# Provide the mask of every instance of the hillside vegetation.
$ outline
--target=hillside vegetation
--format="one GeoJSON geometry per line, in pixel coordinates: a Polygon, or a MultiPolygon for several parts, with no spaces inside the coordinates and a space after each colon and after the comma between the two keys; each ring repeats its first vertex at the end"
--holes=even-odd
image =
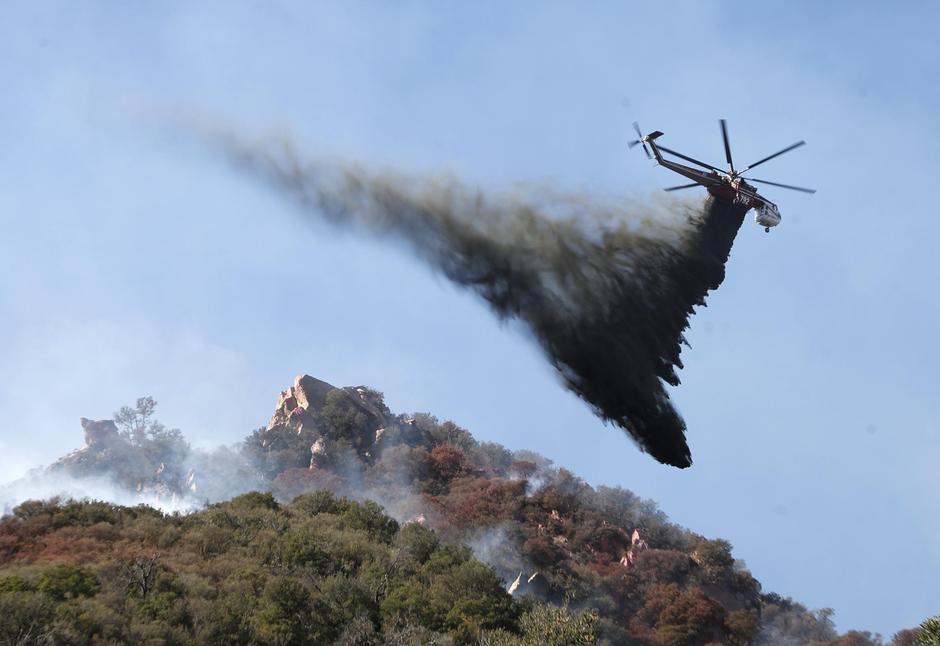
{"type": "MultiPolygon", "coordinates": [[[[419,644],[633,644],[675,646],[701,644],[797,644],[860,645],[885,643],[877,636],[859,632],[837,635],[828,610],[811,611],[797,602],[765,591],[722,539],[709,539],[671,523],[655,505],[621,488],[594,487],[535,454],[475,440],[466,430],[428,415],[391,415],[378,392],[363,388],[337,388],[305,376],[281,394],[271,424],[250,434],[239,447],[202,455],[189,449],[181,434],[153,420],[155,402],[147,397],[118,413],[115,428],[86,420],[86,447],[62,459],[45,472],[79,478],[108,476],[121,488],[201,507],[190,513],[164,513],[147,506],[125,507],[103,502],[56,500],[22,502],[0,522],[0,643],[56,643],[419,644]]],[[[916,644],[918,630],[907,630],[887,642],[897,646],[916,644]]]]}

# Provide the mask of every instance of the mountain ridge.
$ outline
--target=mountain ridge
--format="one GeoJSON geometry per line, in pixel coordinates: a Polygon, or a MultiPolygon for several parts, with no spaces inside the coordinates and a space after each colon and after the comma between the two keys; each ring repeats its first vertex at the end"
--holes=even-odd
{"type": "MultiPolygon", "coordinates": [[[[365,613],[372,632],[362,628],[364,643],[392,643],[395,625],[404,625],[443,643],[525,643],[553,638],[544,636],[554,620],[574,629],[578,643],[637,644],[881,644],[881,638],[854,630],[840,637],[833,627],[830,610],[811,611],[795,601],[765,592],[725,540],[706,538],[670,522],[655,504],[618,487],[590,486],[572,473],[529,451],[510,451],[495,443],[480,442],[454,422],[441,422],[429,414],[392,414],[380,393],[364,386],[339,388],[308,375],[300,375],[279,396],[269,423],[251,433],[239,446],[204,453],[191,449],[179,430],[166,428],[154,418],[155,401],[148,397],[115,413],[115,420],[81,420],[86,445],[19,483],[26,490],[48,478],[67,478],[66,486],[104,478],[131,499],[167,510],[155,523],[168,525],[161,531],[189,536],[185,523],[222,513],[238,515],[245,498],[276,516],[292,537],[308,520],[298,509],[308,497],[328,492],[332,500],[318,503],[330,518],[370,516],[372,525],[394,524],[395,532],[382,534],[382,550],[398,551],[401,532],[425,531],[442,545],[466,545],[470,551],[450,561],[455,568],[489,567],[493,575],[479,574],[487,591],[468,603],[503,608],[491,624],[483,612],[449,619],[422,615],[414,605],[392,603],[399,581],[390,583],[365,613]]],[[[0,597],[16,576],[28,583],[35,564],[55,561],[20,534],[34,517],[61,515],[72,503],[52,501],[45,512],[41,503],[21,502],[0,524],[0,597]]],[[[297,598],[317,599],[318,577],[337,577],[336,586],[359,584],[363,575],[359,569],[315,573],[305,564],[303,590],[292,588],[297,598]]],[[[97,582],[122,557],[104,542],[83,573],[97,582]]],[[[174,602],[198,614],[197,584],[174,587],[174,602]]],[[[260,618],[239,634],[246,643],[266,639],[260,618]]],[[[174,563],[173,580],[192,579],[185,559],[174,563]]],[[[197,639],[197,627],[183,623],[173,639],[197,639]]],[[[339,640],[344,630],[327,621],[319,635],[339,640]]],[[[901,631],[889,642],[898,646],[913,643],[913,631],[901,631]]],[[[266,565],[268,580],[294,579],[276,566],[266,565]]],[[[333,598],[316,612],[340,616],[333,598]]],[[[135,512],[130,507],[101,514],[119,519],[135,512]]],[[[428,574],[422,594],[432,595],[435,575],[428,574]]],[[[180,558],[173,545],[166,546],[168,562],[180,558]]],[[[158,539],[149,548],[155,556],[163,550],[158,539]]],[[[53,533],[70,529],[68,522],[53,533]]]]}

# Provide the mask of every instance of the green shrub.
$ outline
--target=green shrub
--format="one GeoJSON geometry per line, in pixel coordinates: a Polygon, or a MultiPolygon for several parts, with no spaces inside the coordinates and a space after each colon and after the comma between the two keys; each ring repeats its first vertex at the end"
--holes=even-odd
{"type": "Polygon", "coordinates": [[[13,593],[34,591],[35,587],[33,583],[22,576],[17,575],[1,576],[0,579],[0,593],[8,592],[13,593]]]}
{"type": "Polygon", "coordinates": [[[100,587],[96,576],[88,568],[67,564],[57,564],[45,569],[37,579],[37,589],[57,601],[95,595],[100,587]]]}

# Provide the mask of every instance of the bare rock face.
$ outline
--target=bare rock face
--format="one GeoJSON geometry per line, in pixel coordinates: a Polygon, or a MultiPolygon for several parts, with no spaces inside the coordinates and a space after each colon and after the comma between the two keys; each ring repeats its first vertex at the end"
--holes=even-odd
{"type": "Polygon", "coordinates": [[[96,448],[101,448],[112,444],[122,439],[115,424],[112,420],[104,420],[98,421],[92,420],[82,417],[80,421],[84,431],[85,447],[89,449],[96,448]]]}
{"type": "Polygon", "coordinates": [[[336,387],[307,375],[299,375],[294,379],[294,384],[279,394],[275,411],[267,426],[268,431],[278,426],[285,426],[293,428],[299,433],[307,430],[318,431],[312,412],[324,404],[328,393],[336,389],[336,387]]]}

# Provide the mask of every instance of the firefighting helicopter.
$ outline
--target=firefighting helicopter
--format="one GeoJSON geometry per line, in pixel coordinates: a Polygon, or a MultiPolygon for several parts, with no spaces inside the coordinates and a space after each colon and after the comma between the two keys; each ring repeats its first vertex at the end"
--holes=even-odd
{"type": "MultiPolygon", "coordinates": [[[[648,158],[655,158],[658,164],[695,181],[694,183],[666,188],[665,192],[695,187],[701,185],[706,187],[709,193],[717,199],[756,209],[755,222],[769,232],[771,227],[777,226],[782,219],[777,205],[759,194],[755,188],[744,181],[741,176],[750,169],[804,145],[805,141],[795,143],[740,170],[734,170],[728,135],[726,121],[721,118],[720,123],[729,170],[723,170],[657,144],[655,140],[664,134],[660,131],[654,131],[644,136],[637,123],[632,123],[639,138],[628,143],[630,149],[641,144],[648,158]],[[705,168],[712,172],[706,172],[663,158],[663,152],[705,168]]],[[[815,190],[753,178],[749,181],[780,187],[812,194],[815,190]]]]}

